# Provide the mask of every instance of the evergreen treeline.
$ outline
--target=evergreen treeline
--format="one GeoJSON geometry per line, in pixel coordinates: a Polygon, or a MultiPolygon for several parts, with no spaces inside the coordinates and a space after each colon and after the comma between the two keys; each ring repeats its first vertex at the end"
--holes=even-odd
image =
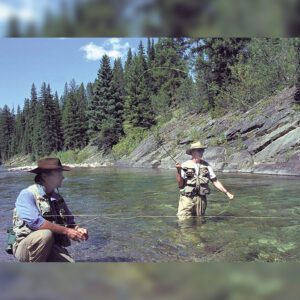
{"type": "Polygon", "coordinates": [[[10,109],[6,104],[0,111],[0,159],[6,160],[16,154],[30,154],[33,160],[56,151],[82,149],[89,144],[96,145],[105,152],[109,152],[123,137],[137,129],[146,130],[156,124],[166,122],[175,110],[193,113],[210,112],[215,117],[233,109],[245,110],[251,108],[261,98],[270,96],[279,89],[296,84],[299,91],[300,72],[299,65],[299,39],[262,38],[264,39],[218,38],[194,39],[190,38],[160,38],[155,44],[153,39],[148,38],[146,48],[141,41],[135,53],[129,48],[124,64],[118,59],[111,61],[107,54],[102,57],[97,77],[93,83],[78,84],[73,80],[65,85],[63,94],[60,98],[57,93],[52,91],[49,84],[43,83],[39,91],[32,85],[29,99],[25,99],[23,109],[10,109]]]}

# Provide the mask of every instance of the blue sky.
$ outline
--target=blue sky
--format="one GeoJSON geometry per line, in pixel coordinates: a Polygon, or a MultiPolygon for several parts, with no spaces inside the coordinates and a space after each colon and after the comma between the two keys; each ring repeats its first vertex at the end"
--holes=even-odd
{"type": "Polygon", "coordinates": [[[93,82],[97,75],[98,70],[100,66],[100,61],[103,54],[108,54],[112,60],[117,57],[121,57],[123,61],[126,57],[129,46],[135,52],[141,39],[145,48],[147,44],[147,38],[0,38],[0,108],[6,104],[10,107],[23,106],[24,98],[30,98],[30,91],[32,83],[36,85],[38,92],[43,82],[49,83],[53,92],[57,91],[60,97],[64,88],[64,84],[74,78],[77,83],[84,83],[93,82]]]}

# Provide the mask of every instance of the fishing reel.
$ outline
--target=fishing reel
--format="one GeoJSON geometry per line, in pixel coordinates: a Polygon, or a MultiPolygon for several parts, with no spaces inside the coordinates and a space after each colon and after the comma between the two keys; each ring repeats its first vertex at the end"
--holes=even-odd
{"type": "Polygon", "coordinates": [[[183,170],[185,173],[188,179],[193,178],[195,174],[195,168],[183,168],[183,170]]]}

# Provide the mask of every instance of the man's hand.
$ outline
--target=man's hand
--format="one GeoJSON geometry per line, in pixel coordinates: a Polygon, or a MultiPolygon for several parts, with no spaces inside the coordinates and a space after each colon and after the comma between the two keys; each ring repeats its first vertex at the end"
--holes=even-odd
{"type": "Polygon", "coordinates": [[[231,200],[234,198],[234,197],[235,196],[227,191],[226,194],[230,201],[231,200]]]}
{"type": "Polygon", "coordinates": [[[175,166],[179,174],[180,170],[181,172],[182,167],[180,163],[176,163],[176,165],[175,166]]]}
{"type": "Polygon", "coordinates": [[[78,230],[71,228],[67,228],[67,230],[66,235],[72,240],[80,242],[82,240],[86,240],[87,238],[86,239],[86,234],[78,230]]]}
{"type": "Polygon", "coordinates": [[[88,238],[88,230],[84,228],[82,228],[78,226],[75,228],[75,229],[80,232],[84,234],[85,240],[89,239],[88,238]]]}

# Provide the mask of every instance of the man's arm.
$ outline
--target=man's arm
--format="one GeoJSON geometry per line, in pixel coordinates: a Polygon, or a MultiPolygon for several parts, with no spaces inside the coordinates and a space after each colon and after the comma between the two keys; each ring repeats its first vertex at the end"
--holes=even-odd
{"type": "Polygon", "coordinates": [[[212,179],[212,181],[215,187],[220,191],[226,194],[229,199],[232,200],[234,197],[234,195],[228,192],[222,184],[217,178],[213,178],[215,179],[212,179]]]}
{"type": "Polygon", "coordinates": [[[176,178],[178,185],[179,188],[183,188],[184,184],[184,180],[181,175],[181,171],[182,169],[181,164],[177,163],[176,164],[175,166],[177,170],[176,178]]]}
{"type": "Polygon", "coordinates": [[[84,240],[88,239],[87,238],[86,234],[80,230],[72,229],[74,228],[69,228],[53,223],[50,222],[46,220],[45,221],[38,229],[39,230],[43,229],[47,229],[51,231],[59,234],[63,234],[67,235],[70,239],[77,241],[84,240]]]}
{"type": "Polygon", "coordinates": [[[37,230],[44,222],[45,220],[41,215],[39,210],[38,210],[34,196],[31,192],[26,189],[25,189],[23,190],[22,190],[17,198],[15,206],[16,206],[16,210],[19,217],[26,223],[29,228],[33,230],[37,230]]]}

